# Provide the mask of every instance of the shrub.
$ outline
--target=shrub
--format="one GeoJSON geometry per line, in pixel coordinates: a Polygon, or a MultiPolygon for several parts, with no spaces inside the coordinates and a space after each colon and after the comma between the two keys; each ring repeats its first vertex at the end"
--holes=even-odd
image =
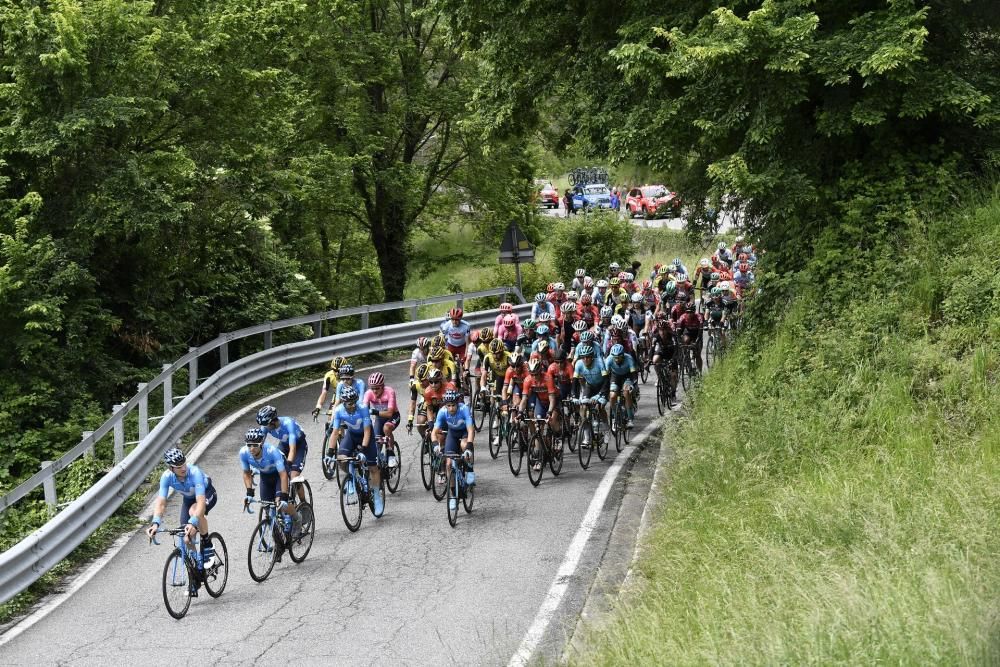
{"type": "Polygon", "coordinates": [[[624,266],[630,264],[637,249],[634,227],[630,223],[618,220],[614,213],[599,213],[577,216],[559,221],[555,226],[549,241],[555,273],[563,280],[571,279],[576,269],[582,267],[592,274],[598,272],[612,262],[618,262],[624,266]]]}

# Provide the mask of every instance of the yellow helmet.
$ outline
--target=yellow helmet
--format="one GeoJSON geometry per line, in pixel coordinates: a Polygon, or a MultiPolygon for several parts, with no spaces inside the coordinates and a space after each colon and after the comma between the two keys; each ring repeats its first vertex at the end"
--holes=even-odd
{"type": "Polygon", "coordinates": [[[330,366],[331,370],[338,371],[341,366],[348,362],[347,358],[343,356],[335,356],[331,362],[330,366]]]}

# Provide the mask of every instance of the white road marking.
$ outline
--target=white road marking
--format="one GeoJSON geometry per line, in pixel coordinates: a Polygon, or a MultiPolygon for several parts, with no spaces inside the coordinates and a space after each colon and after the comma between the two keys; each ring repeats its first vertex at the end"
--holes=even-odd
{"type": "MultiPolygon", "coordinates": [[[[122,550],[135,534],[130,532],[118,538],[103,555],[99,557],[77,576],[63,593],[48,595],[47,600],[36,610],[7,629],[0,637],[0,647],[12,640],[46,617],[85,585],[112,559],[122,550]]],[[[245,413],[262,403],[270,403],[275,399],[317,383],[316,379],[294,387],[286,389],[244,406],[233,412],[219,422],[203,436],[186,458],[189,462],[195,463],[220,434],[245,413]]],[[[409,358],[358,369],[361,372],[409,362],[409,358]]],[[[144,510],[143,516],[151,514],[153,500],[144,510]]]]}
{"type": "Polygon", "coordinates": [[[550,587],[531,625],[524,636],[518,649],[508,663],[508,667],[523,667],[529,663],[531,657],[544,635],[562,600],[576,570],[589,538],[596,528],[604,505],[619,472],[636,448],[659,424],[659,420],[655,420],[644,428],[635,438],[633,444],[624,449],[616,458],[599,485],[550,587]]]}

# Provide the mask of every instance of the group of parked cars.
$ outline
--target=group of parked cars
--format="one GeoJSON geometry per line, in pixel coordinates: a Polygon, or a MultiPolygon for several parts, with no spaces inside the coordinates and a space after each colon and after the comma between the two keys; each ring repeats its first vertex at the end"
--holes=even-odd
{"type": "MultiPolygon", "coordinates": [[[[680,213],[681,201],[678,195],[662,185],[646,185],[632,188],[619,195],[617,208],[624,211],[630,218],[639,217],[651,218],[664,217],[677,217],[680,213]]],[[[574,209],[613,209],[612,191],[607,184],[597,183],[572,186],[574,209]]],[[[545,182],[538,193],[538,204],[548,209],[559,209],[561,197],[559,192],[551,183],[545,182]]]]}

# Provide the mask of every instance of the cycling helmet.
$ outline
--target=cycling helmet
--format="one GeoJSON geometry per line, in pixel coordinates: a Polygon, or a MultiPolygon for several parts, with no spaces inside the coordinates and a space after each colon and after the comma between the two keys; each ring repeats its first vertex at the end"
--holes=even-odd
{"type": "Polygon", "coordinates": [[[489,327],[483,327],[479,332],[479,337],[480,341],[484,344],[488,344],[492,340],[494,336],[493,329],[489,327]]]}
{"type": "Polygon", "coordinates": [[[428,363],[421,363],[416,367],[415,371],[415,375],[417,379],[422,383],[427,376],[429,367],[428,363]]]}
{"type": "Polygon", "coordinates": [[[495,337],[489,344],[489,351],[494,354],[499,354],[506,348],[502,340],[495,337]]]}
{"type": "Polygon", "coordinates": [[[417,348],[423,350],[428,346],[430,341],[427,337],[422,336],[417,338],[416,343],[417,348]]]}
{"type": "Polygon", "coordinates": [[[620,280],[617,276],[613,276],[609,281],[610,286],[615,287],[613,286],[617,286],[620,284],[620,280]]]}
{"type": "Polygon", "coordinates": [[[692,312],[695,310],[695,306],[694,302],[690,301],[685,304],[685,311],[688,312],[692,312]]]}
{"type": "MultiPolygon", "coordinates": [[[[266,425],[277,418],[277,411],[275,407],[267,405],[259,409],[256,416],[256,420],[259,425],[266,425]]],[[[342,366],[340,372],[342,375],[344,366],[342,366]]]]}
{"type": "Polygon", "coordinates": [[[629,272],[625,272],[623,276],[622,277],[622,281],[627,282],[633,282],[635,277],[633,273],[629,272]]]}
{"type": "Polygon", "coordinates": [[[613,262],[609,264],[609,273],[616,273],[620,270],[620,266],[617,262],[613,262]]]}
{"type": "Polygon", "coordinates": [[[576,308],[574,304],[569,301],[565,301],[560,307],[561,313],[567,313],[574,312],[576,308]]]}
{"type": "Polygon", "coordinates": [[[717,287],[712,287],[710,291],[710,295],[713,297],[717,297],[721,294],[721,290],[717,287]]]}
{"type": "Polygon", "coordinates": [[[554,287],[555,291],[565,291],[565,287],[564,283],[560,282],[556,282],[558,283],[554,283],[554,287]]]}
{"type": "Polygon", "coordinates": [[[575,276],[579,278],[583,278],[586,274],[585,269],[581,268],[578,268],[575,272],[575,276]]]}
{"type": "Polygon", "coordinates": [[[592,278],[588,276],[584,278],[583,283],[584,288],[590,289],[589,288],[593,287],[594,283],[592,278]]]}
{"type": "Polygon", "coordinates": [[[737,260],[742,261],[746,261],[749,259],[749,255],[745,252],[741,252],[738,256],[737,260]]]}
{"type": "Polygon", "coordinates": [[[605,305],[600,309],[599,314],[602,319],[610,318],[613,314],[613,310],[610,305],[605,305]]]}
{"type": "Polygon", "coordinates": [[[671,268],[667,265],[662,265],[658,270],[658,275],[665,275],[669,274],[671,268]]]}
{"type": "Polygon", "coordinates": [[[454,389],[449,389],[444,392],[443,399],[444,404],[454,404],[458,402],[459,398],[459,392],[454,389]]]}
{"type": "Polygon", "coordinates": [[[580,343],[588,343],[594,340],[595,336],[593,332],[588,330],[580,334],[580,343]]]}
{"type": "Polygon", "coordinates": [[[547,340],[542,340],[538,342],[537,352],[540,354],[545,354],[549,349],[549,344],[547,340]]]}
{"type": "Polygon", "coordinates": [[[637,292],[632,294],[630,298],[631,302],[637,304],[642,302],[642,295],[637,292]]]}
{"type": "Polygon", "coordinates": [[[505,316],[502,322],[504,326],[508,328],[512,328],[516,326],[517,321],[515,316],[511,314],[505,316]]]}
{"type": "Polygon", "coordinates": [[[720,241],[717,246],[717,248],[720,252],[727,249],[726,243],[724,241],[720,241]]]}
{"type": "Polygon", "coordinates": [[[376,371],[369,375],[367,383],[370,388],[375,388],[384,386],[384,375],[380,372],[376,371]]]}
{"type": "Polygon", "coordinates": [[[579,332],[586,331],[587,327],[586,323],[582,320],[577,320],[579,321],[574,322],[572,326],[572,330],[579,332]]]}
{"type": "Polygon", "coordinates": [[[432,366],[427,369],[426,374],[426,380],[430,383],[443,380],[443,374],[441,370],[432,366]]]}
{"type": "Polygon", "coordinates": [[[258,427],[247,429],[245,436],[245,444],[259,444],[263,443],[266,437],[267,433],[264,429],[258,427]]]}
{"type": "Polygon", "coordinates": [[[675,281],[668,281],[664,287],[663,292],[668,295],[672,296],[672,295],[676,294],[677,290],[677,286],[675,281]]]}
{"type": "Polygon", "coordinates": [[[619,323],[624,323],[624,318],[620,315],[615,314],[611,319],[611,325],[613,328],[617,328],[619,323]]]}
{"type": "Polygon", "coordinates": [[[567,300],[572,301],[576,301],[579,297],[578,293],[574,290],[569,290],[566,294],[567,300]]]}
{"type": "Polygon", "coordinates": [[[593,357],[595,353],[592,345],[588,344],[582,344],[578,352],[578,356],[582,358],[589,357],[593,357]]]}
{"type": "Polygon", "coordinates": [[[717,281],[721,278],[719,272],[715,271],[711,273],[710,278],[713,281],[717,281]]]}
{"type": "Polygon", "coordinates": [[[428,358],[429,360],[434,362],[443,360],[445,357],[445,350],[440,347],[432,347],[429,353],[428,358]]]}
{"type": "Polygon", "coordinates": [[[166,451],[163,456],[164,461],[168,467],[173,467],[183,465],[186,461],[184,454],[180,449],[175,447],[166,451]]]}
{"type": "Polygon", "coordinates": [[[546,295],[544,292],[540,292],[535,294],[534,300],[537,302],[544,302],[546,299],[546,295]]]}
{"type": "Polygon", "coordinates": [[[341,401],[345,404],[349,404],[356,403],[359,397],[357,391],[353,387],[347,386],[342,390],[340,397],[341,401]]]}
{"type": "Polygon", "coordinates": [[[431,342],[431,346],[441,347],[445,347],[445,338],[443,334],[439,333],[432,338],[431,342]]]}
{"type": "Polygon", "coordinates": [[[519,367],[524,361],[523,355],[519,352],[516,352],[510,356],[510,362],[511,366],[515,367],[519,367]]]}
{"type": "Polygon", "coordinates": [[[555,288],[554,283],[549,282],[546,288],[546,292],[549,293],[553,292],[555,288]]]}
{"type": "Polygon", "coordinates": [[[544,324],[539,324],[536,328],[536,334],[540,336],[544,336],[548,335],[549,331],[549,327],[544,324]]]}
{"type": "Polygon", "coordinates": [[[509,302],[500,303],[499,310],[500,313],[513,313],[513,305],[509,302]]]}
{"type": "Polygon", "coordinates": [[[745,273],[749,271],[749,266],[748,262],[745,261],[740,263],[738,268],[741,272],[745,273]]]}
{"type": "Polygon", "coordinates": [[[699,262],[699,267],[705,269],[709,268],[710,264],[710,262],[708,258],[702,258],[699,262]]]}
{"type": "Polygon", "coordinates": [[[676,277],[676,281],[679,283],[684,283],[689,281],[689,276],[688,278],[687,274],[681,273],[677,273],[676,277]]]}
{"type": "Polygon", "coordinates": [[[680,257],[675,257],[673,261],[673,263],[676,267],[680,267],[684,264],[683,263],[680,257]]]}
{"type": "Polygon", "coordinates": [[[738,246],[739,245],[743,244],[745,242],[745,238],[743,235],[739,235],[735,237],[735,242],[738,246]]]}
{"type": "Polygon", "coordinates": [[[624,355],[624,346],[620,344],[614,344],[610,349],[610,355],[615,357],[624,355]]]}
{"type": "Polygon", "coordinates": [[[618,279],[621,281],[625,281],[626,279],[627,273],[624,271],[620,271],[617,275],[618,279]]]}
{"type": "Polygon", "coordinates": [[[349,378],[353,377],[354,373],[354,366],[348,363],[341,366],[338,372],[338,377],[341,379],[349,378]]]}
{"type": "Polygon", "coordinates": [[[455,307],[450,310],[448,314],[449,318],[454,319],[461,319],[464,314],[463,308],[455,307]]]}
{"type": "Polygon", "coordinates": [[[534,374],[541,373],[543,369],[543,362],[539,359],[532,359],[528,362],[528,366],[527,366],[529,373],[534,374]]]}
{"type": "Polygon", "coordinates": [[[606,288],[609,286],[609,282],[607,280],[603,279],[599,279],[596,284],[597,289],[606,288]]]}
{"type": "Polygon", "coordinates": [[[533,319],[529,318],[524,322],[524,329],[527,330],[532,330],[537,322],[533,319]]]}
{"type": "Polygon", "coordinates": [[[340,356],[335,356],[331,362],[330,366],[331,370],[338,371],[338,370],[342,364],[347,363],[346,357],[340,356]]]}
{"type": "Polygon", "coordinates": [[[582,305],[587,305],[591,304],[592,300],[590,293],[585,293],[580,296],[579,301],[582,305]]]}

